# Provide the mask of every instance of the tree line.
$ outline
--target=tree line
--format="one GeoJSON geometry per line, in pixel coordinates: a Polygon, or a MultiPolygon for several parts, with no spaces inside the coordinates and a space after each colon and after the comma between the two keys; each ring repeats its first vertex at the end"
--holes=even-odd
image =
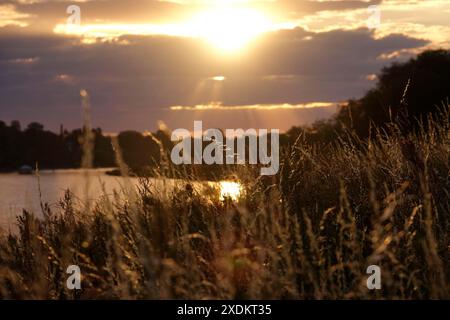
{"type": "MultiPolygon", "coordinates": [[[[40,169],[79,168],[82,162],[83,152],[83,140],[86,135],[85,129],[78,129],[70,131],[63,130],[58,134],[44,129],[42,124],[34,122],[22,129],[19,121],[12,121],[9,125],[0,120],[0,171],[14,171],[24,164],[34,168],[38,164],[40,169]]],[[[117,138],[124,160],[132,170],[137,170],[150,163],[150,159],[159,163],[159,145],[150,137],[135,131],[126,131],[118,134],[117,138]]],[[[93,145],[93,167],[116,167],[116,156],[113,148],[112,137],[104,134],[100,128],[92,129],[93,145]]]]}

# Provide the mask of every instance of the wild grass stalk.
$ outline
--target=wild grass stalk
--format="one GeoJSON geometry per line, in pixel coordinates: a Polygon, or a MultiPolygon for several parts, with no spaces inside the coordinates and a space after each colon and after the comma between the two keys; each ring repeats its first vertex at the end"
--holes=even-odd
{"type": "MultiPolygon", "coordinates": [[[[422,123],[428,128],[406,136],[394,127],[389,134],[380,131],[369,141],[358,140],[350,131],[334,145],[310,145],[301,137],[282,153],[282,168],[276,178],[260,178],[251,167],[243,167],[234,173],[246,191],[238,201],[227,199],[221,201],[214,190],[203,192],[190,181],[190,174],[177,172],[186,179],[159,193],[150,179],[141,179],[138,187],[115,197],[103,197],[90,207],[88,212],[76,205],[69,191],[62,200],[58,209],[52,209],[40,220],[27,210],[17,219],[18,233],[2,234],[0,241],[0,297],[27,299],[90,299],[95,298],[166,299],[401,299],[450,298],[450,266],[449,147],[448,108],[440,117],[430,118],[422,123]],[[82,291],[72,291],[66,287],[66,267],[73,264],[79,265],[82,271],[82,291]],[[371,291],[366,286],[368,265],[379,265],[382,271],[382,289],[371,291]]],[[[119,168],[126,174],[126,168],[116,147],[119,168]]],[[[163,170],[178,170],[174,167],[163,170]]]]}

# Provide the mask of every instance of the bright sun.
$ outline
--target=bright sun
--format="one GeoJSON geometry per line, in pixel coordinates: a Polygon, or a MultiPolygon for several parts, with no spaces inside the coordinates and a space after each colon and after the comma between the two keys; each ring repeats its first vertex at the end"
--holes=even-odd
{"type": "Polygon", "coordinates": [[[263,14],[255,10],[239,8],[222,8],[209,10],[200,14],[193,19],[192,25],[197,35],[209,41],[213,45],[222,51],[231,52],[237,51],[259,35],[269,30],[271,23],[263,14]]]}
{"type": "Polygon", "coordinates": [[[59,24],[55,26],[54,31],[56,33],[76,34],[84,37],[86,42],[95,43],[97,38],[114,39],[126,34],[147,35],[161,34],[175,36],[195,37],[207,40],[210,44],[222,52],[227,53],[234,53],[239,51],[250,42],[263,33],[276,29],[272,21],[263,13],[255,9],[238,7],[234,7],[225,4],[221,4],[196,14],[190,19],[173,24],[85,24],[81,25],[59,24]]]}

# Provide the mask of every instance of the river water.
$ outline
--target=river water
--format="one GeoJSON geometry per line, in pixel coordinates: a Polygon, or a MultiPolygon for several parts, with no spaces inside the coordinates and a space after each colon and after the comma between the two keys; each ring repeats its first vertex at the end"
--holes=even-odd
{"type": "MultiPolygon", "coordinates": [[[[15,223],[16,217],[24,209],[34,212],[38,216],[42,214],[40,202],[48,203],[52,207],[57,206],[59,201],[64,195],[65,191],[69,189],[81,203],[87,199],[95,200],[104,195],[113,196],[114,191],[120,191],[131,187],[132,188],[138,184],[138,178],[128,178],[105,175],[106,169],[101,169],[83,170],[72,169],[68,170],[39,171],[39,176],[35,175],[21,175],[17,173],[0,174],[0,228],[7,229],[15,223]]],[[[152,179],[153,184],[161,188],[168,181],[174,183],[170,180],[161,180],[152,179]]]]}
{"type": "MultiPolygon", "coordinates": [[[[105,195],[113,197],[115,191],[121,192],[137,186],[140,180],[136,178],[126,178],[118,176],[110,176],[105,173],[109,169],[93,169],[89,170],[75,169],[64,170],[40,171],[38,175],[21,175],[17,173],[0,174],[0,229],[14,229],[17,215],[25,209],[34,213],[38,216],[42,215],[41,202],[46,203],[53,207],[58,206],[59,200],[63,198],[65,191],[70,190],[80,204],[84,203],[87,199],[94,201],[105,195]]],[[[230,197],[236,200],[241,194],[241,184],[234,182],[222,181],[217,183],[207,182],[207,186],[218,190],[219,198],[230,197]]],[[[168,179],[151,179],[152,188],[158,192],[171,192],[176,184],[185,185],[184,181],[168,179]]],[[[199,182],[193,185],[197,191],[205,192],[205,183],[199,182]]]]}

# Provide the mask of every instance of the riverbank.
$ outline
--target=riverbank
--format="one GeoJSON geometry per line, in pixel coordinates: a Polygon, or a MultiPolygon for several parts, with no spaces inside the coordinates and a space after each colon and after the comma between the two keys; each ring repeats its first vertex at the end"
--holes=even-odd
{"type": "MultiPolygon", "coordinates": [[[[148,179],[139,179],[133,192],[122,192],[120,197],[101,197],[98,201],[82,206],[72,194],[66,194],[56,206],[44,206],[41,219],[32,211],[23,213],[18,221],[18,233],[0,237],[0,298],[41,299],[353,299],[450,299],[450,278],[446,268],[450,263],[450,209],[448,201],[450,158],[449,124],[446,118],[429,123],[429,130],[404,136],[397,132],[389,136],[380,133],[370,141],[343,141],[332,148],[323,149],[300,140],[280,157],[282,165],[279,174],[271,179],[261,179],[251,167],[243,166],[236,175],[243,189],[239,197],[220,197],[217,192],[197,189],[185,181],[166,192],[152,189],[148,179]],[[79,265],[82,275],[82,290],[76,292],[66,288],[66,268],[71,265],[79,265]],[[381,291],[367,288],[368,266],[378,266],[381,271],[381,291]]],[[[82,180],[78,186],[84,191],[86,186],[82,180]]]]}

